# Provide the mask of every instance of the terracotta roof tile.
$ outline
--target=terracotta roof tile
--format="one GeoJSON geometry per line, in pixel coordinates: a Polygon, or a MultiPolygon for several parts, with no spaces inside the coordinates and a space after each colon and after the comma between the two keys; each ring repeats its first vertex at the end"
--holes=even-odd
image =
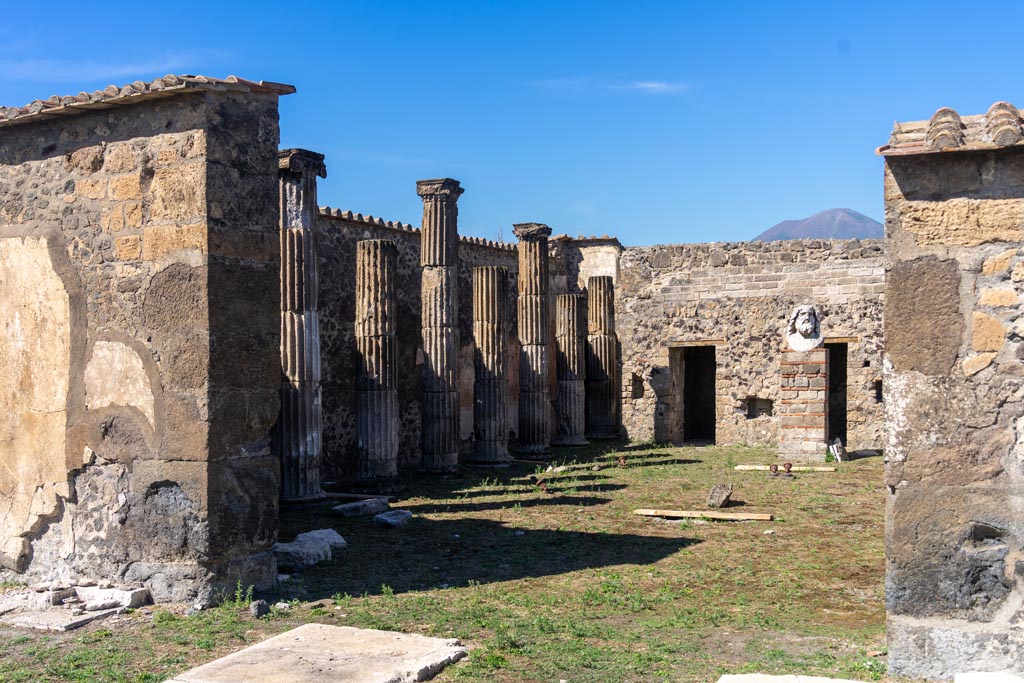
{"type": "Polygon", "coordinates": [[[22,107],[0,107],[0,126],[22,123],[28,121],[76,114],[85,109],[103,109],[160,97],[166,97],[197,90],[257,92],[283,95],[295,93],[294,86],[266,81],[255,82],[232,76],[222,79],[191,75],[168,75],[148,82],[138,81],[120,86],[111,85],[91,93],[81,92],[76,95],[52,96],[45,100],[36,100],[22,107]]]}
{"type": "Polygon", "coordinates": [[[1008,102],[995,102],[986,114],[961,117],[954,109],[941,108],[928,121],[918,121],[895,124],[888,144],[878,148],[875,153],[885,156],[909,155],[944,152],[991,150],[1013,146],[1024,146],[1024,134],[1021,111],[1008,102]]]}

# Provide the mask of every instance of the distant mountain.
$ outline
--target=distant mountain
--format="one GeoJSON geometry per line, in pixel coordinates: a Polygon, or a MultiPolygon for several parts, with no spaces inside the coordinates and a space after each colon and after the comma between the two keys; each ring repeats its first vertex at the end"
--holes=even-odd
{"type": "Polygon", "coordinates": [[[850,209],[838,208],[822,211],[802,220],[787,220],[779,223],[755,237],[753,241],[772,241],[807,238],[818,239],[877,239],[883,237],[884,229],[882,224],[871,218],[850,209]]]}

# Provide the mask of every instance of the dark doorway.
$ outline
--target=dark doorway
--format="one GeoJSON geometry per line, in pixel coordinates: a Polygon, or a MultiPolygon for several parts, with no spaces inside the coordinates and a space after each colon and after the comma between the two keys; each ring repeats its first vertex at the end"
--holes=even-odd
{"type": "Polygon", "coordinates": [[[830,444],[838,437],[845,447],[847,444],[847,373],[848,343],[828,343],[826,347],[828,354],[828,377],[827,398],[828,406],[827,438],[830,444]]]}
{"type": "Polygon", "coordinates": [[[716,358],[714,346],[684,347],[682,356],[684,365],[682,394],[683,398],[683,441],[704,441],[713,443],[715,439],[716,416],[715,403],[716,373],[716,358]]]}

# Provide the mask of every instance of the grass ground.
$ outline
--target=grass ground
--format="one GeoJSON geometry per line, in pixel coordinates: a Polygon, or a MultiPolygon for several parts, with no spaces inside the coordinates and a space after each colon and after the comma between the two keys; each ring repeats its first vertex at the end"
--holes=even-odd
{"type": "Polygon", "coordinates": [[[221,606],[185,618],[182,606],[157,606],[61,635],[0,629],[0,681],[157,681],[307,621],[456,637],[472,648],[470,658],[444,671],[435,681],[529,682],[712,681],[725,672],[798,673],[880,681],[885,670],[883,584],[884,500],[880,457],[840,464],[838,473],[797,475],[794,479],[769,478],[765,472],[736,472],[733,464],[772,462],[770,452],[740,448],[592,448],[560,451],[553,465],[566,464],[565,472],[545,473],[544,466],[518,465],[506,470],[469,470],[456,477],[409,477],[400,507],[416,514],[409,526],[399,530],[377,529],[369,519],[332,517],[326,504],[284,510],[280,537],[331,525],[350,542],[336,559],[295,576],[267,599],[291,603],[259,621],[249,616],[244,589],[221,606]],[[775,522],[672,522],[632,515],[633,508],[704,509],[707,491],[718,482],[733,482],[736,511],[773,512],[775,522]]]}

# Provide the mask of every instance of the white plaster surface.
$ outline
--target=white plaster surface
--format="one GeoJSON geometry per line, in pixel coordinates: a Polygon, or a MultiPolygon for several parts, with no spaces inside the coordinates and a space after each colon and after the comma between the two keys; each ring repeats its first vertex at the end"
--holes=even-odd
{"type": "Polygon", "coordinates": [[[46,238],[17,237],[0,239],[0,385],[4,386],[0,394],[0,545],[3,549],[0,564],[10,563],[16,537],[30,531],[37,522],[56,511],[58,495],[67,496],[67,470],[65,462],[65,438],[69,384],[71,336],[69,296],[51,261],[46,238]]]}
{"type": "Polygon", "coordinates": [[[88,409],[96,409],[112,405],[134,407],[140,410],[147,418],[151,427],[155,427],[154,400],[152,389],[141,358],[136,352],[124,343],[109,341],[96,341],[85,371],[86,401],[88,409]]]}
{"type": "Polygon", "coordinates": [[[297,628],[240,651],[176,676],[166,683],[327,683],[407,683],[429,680],[446,666],[462,658],[468,652],[455,641],[394,632],[315,624],[306,624],[297,628]]]}

